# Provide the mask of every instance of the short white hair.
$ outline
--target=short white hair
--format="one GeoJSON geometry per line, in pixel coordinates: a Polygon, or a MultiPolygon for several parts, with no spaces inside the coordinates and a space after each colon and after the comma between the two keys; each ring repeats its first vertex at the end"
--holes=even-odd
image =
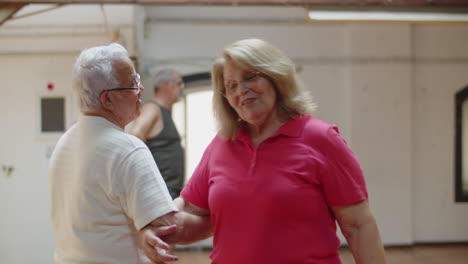
{"type": "Polygon", "coordinates": [[[163,69],[156,72],[151,75],[152,84],[154,89],[154,92],[156,92],[163,86],[165,82],[170,81],[175,81],[176,76],[180,74],[176,71],[172,69],[163,69]]]}
{"type": "Polygon", "coordinates": [[[104,90],[118,87],[119,83],[116,77],[116,73],[114,69],[114,64],[123,58],[128,57],[128,52],[124,47],[116,43],[109,44],[111,45],[93,47],[83,50],[77,59],[74,66],[72,75],[74,92],[79,96],[80,108],[81,112],[95,110],[100,107],[100,95],[104,90]]]}

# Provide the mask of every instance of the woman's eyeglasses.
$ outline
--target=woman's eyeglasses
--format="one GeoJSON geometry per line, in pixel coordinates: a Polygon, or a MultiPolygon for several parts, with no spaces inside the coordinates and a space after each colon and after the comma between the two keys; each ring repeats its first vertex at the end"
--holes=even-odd
{"type": "Polygon", "coordinates": [[[232,95],[237,94],[241,85],[246,88],[250,89],[256,84],[257,78],[257,77],[263,73],[259,72],[249,72],[242,77],[242,80],[238,81],[229,81],[226,85],[225,83],[224,88],[223,95],[228,96],[232,95]]]}
{"type": "Polygon", "coordinates": [[[122,91],[133,90],[135,94],[139,94],[142,91],[141,80],[140,76],[137,72],[135,80],[136,86],[137,87],[133,87],[115,88],[103,90],[102,92],[118,91],[122,91]]]}

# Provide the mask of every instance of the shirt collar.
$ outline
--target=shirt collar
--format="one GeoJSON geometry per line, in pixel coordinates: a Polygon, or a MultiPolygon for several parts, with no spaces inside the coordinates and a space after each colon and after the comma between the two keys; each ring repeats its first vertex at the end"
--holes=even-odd
{"type": "MultiPolygon", "coordinates": [[[[296,115],[291,119],[281,126],[270,138],[276,137],[282,135],[290,137],[299,137],[302,133],[302,131],[307,121],[312,117],[309,115],[296,115]]],[[[250,136],[245,125],[242,125],[239,130],[236,137],[237,140],[245,142],[251,142],[250,136]]]]}
{"type": "Polygon", "coordinates": [[[306,122],[312,117],[308,115],[296,115],[291,119],[281,126],[272,137],[280,135],[284,135],[290,137],[299,137],[301,134],[306,122]]]}
{"type": "Polygon", "coordinates": [[[99,116],[93,115],[80,114],[79,118],[80,122],[81,120],[85,121],[89,120],[93,122],[104,124],[105,124],[108,126],[114,127],[115,128],[121,131],[125,131],[122,128],[113,123],[107,119],[103,117],[99,116]]]}

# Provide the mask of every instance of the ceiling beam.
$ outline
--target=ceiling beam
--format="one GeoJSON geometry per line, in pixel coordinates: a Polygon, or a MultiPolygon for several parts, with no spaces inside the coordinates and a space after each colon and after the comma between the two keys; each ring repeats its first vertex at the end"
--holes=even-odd
{"type": "Polygon", "coordinates": [[[1,25],[9,19],[25,5],[27,5],[24,3],[12,3],[8,4],[0,4],[0,25],[1,25]]]}
{"type": "Polygon", "coordinates": [[[97,0],[12,0],[0,0],[0,7],[4,4],[85,4],[131,4],[154,5],[215,5],[219,6],[228,5],[240,6],[249,5],[290,6],[319,6],[352,7],[403,7],[407,8],[430,7],[451,7],[449,8],[463,7],[468,8],[468,1],[464,0],[97,0]]]}

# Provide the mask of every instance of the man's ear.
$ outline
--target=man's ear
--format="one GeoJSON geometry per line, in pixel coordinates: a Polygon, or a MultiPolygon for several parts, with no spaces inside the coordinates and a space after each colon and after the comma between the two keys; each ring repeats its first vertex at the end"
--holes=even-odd
{"type": "Polygon", "coordinates": [[[100,101],[101,105],[104,109],[111,110],[113,109],[112,98],[111,93],[105,92],[103,92],[100,96],[100,101]]]}

